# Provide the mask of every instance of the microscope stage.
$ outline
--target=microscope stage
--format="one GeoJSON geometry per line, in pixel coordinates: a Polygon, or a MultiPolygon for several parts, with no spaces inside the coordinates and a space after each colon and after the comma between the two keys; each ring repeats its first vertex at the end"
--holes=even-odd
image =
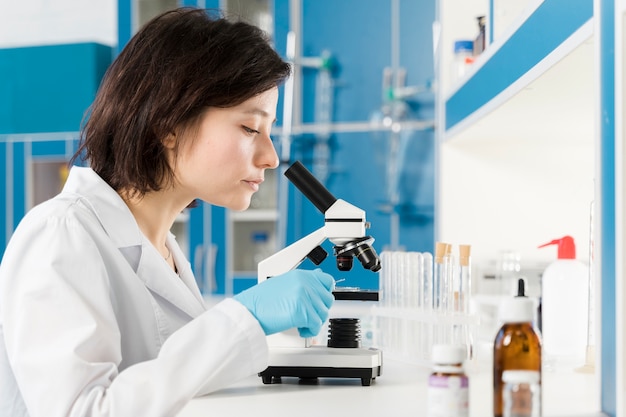
{"type": "Polygon", "coordinates": [[[313,346],[306,348],[270,348],[268,368],[259,374],[266,385],[275,382],[280,382],[280,377],[285,376],[309,379],[324,377],[349,378],[360,378],[363,386],[369,386],[376,377],[381,375],[382,363],[382,351],[376,349],[354,348],[331,348],[323,346],[313,346]]]}

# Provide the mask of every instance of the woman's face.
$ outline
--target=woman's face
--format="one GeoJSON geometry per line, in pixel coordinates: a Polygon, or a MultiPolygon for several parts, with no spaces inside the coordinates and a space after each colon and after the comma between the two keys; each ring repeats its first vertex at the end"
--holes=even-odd
{"type": "Polygon", "coordinates": [[[248,208],[252,196],[263,182],[265,169],[278,167],[278,158],[270,137],[270,131],[275,119],[278,96],[278,88],[273,88],[234,107],[226,108],[209,108],[200,119],[197,137],[188,139],[182,144],[174,169],[177,183],[176,188],[184,194],[190,201],[197,198],[212,204],[236,210],[243,210],[248,208]]]}

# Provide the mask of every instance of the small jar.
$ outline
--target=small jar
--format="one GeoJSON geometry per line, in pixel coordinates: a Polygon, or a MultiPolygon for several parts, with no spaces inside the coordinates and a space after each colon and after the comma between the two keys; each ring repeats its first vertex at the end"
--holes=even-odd
{"type": "Polygon", "coordinates": [[[463,369],[463,362],[466,357],[467,351],[465,346],[459,345],[434,345],[432,349],[433,373],[429,376],[428,385],[428,417],[467,417],[469,414],[469,381],[463,369]]]}
{"type": "Polygon", "coordinates": [[[474,43],[472,40],[458,40],[454,42],[454,58],[452,72],[452,82],[455,83],[466,75],[467,69],[474,63],[474,51],[473,53],[474,43]]]}
{"type": "Polygon", "coordinates": [[[541,417],[541,397],[540,374],[538,371],[523,370],[505,370],[502,375],[503,383],[503,417],[541,417]]]}

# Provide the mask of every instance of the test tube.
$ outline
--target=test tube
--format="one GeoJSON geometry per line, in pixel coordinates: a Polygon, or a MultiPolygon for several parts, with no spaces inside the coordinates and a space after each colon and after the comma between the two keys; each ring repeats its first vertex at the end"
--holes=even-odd
{"type": "Polygon", "coordinates": [[[400,291],[399,287],[400,283],[400,275],[402,270],[401,265],[400,253],[396,251],[392,251],[391,254],[392,264],[392,268],[390,280],[390,307],[396,309],[399,307],[400,302],[399,297],[400,291]]]}
{"type": "MultiPolygon", "coordinates": [[[[401,303],[400,296],[401,292],[400,287],[402,269],[401,266],[401,254],[397,251],[392,251],[391,254],[393,268],[390,282],[392,298],[391,299],[390,307],[396,311],[400,308],[401,303]]],[[[389,344],[393,352],[397,352],[399,345],[399,320],[395,317],[389,317],[389,344]]]]}
{"type": "Polygon", "coordinates": [[[379,272],[379,305],[383,308],[387,306],[388,300],[388,277],[389,265],[388,252],[383,250],[380,255],[381,264],[385,264],[385,268],[382,268],[379,272]]]}
{"type": "MultiPolygon", "coordinates": [[[[457,312],[465,316],[469,315],[469,305],[471,294],[471,270],[470,245],[459,245],[459,270],[457,275],[459,284],[458,291],[458,305],[457,312]]],[[[464,345],[467,352],[467,358],[471,359],[473,355],[473,342],[469,324],[465,323],[455,325],[455,338],[454,343],[464,345]]]]}
{"type": "Polygon", "coordinates": [[[409,277],[407,265],[407,253],[402,251],[395,252],[397,265],[396,286],[396,307],[399,309],[400,317],[394,320],[395,325],[394,332],[397,348],[400,356],[406,356],[406,352],[408,351],[407,340],[407,321],[404,317],[404,310],[408,307],[407,298],[407,289],[409,277]]]}
{"type": "MultiPolygon", "coordinates": [[[[452,246],[449,244],[445,244],[445,252],[443,258],[440,286],[440,314],[445,315],[453,314],[454,308],[454,301],[453,303],[454,294],[455,264],[455,259],[451,252],[452,246]]],[[[453,342],[453,326],[450,326],[450,322],[444,319],[439,328],[439,341],[448,344],[453,342]]]]}
{"type": "Polygon", "coordinates": [[[446,251],[446,243],[441,242],[437,242],[435,249],[434,263],[433,274],[433,303],[432,301],[433,310],[437,312],[440,311],[442,303],[442,282],[444,279],[444,258],[446,251]]]}
{"type": "Polygon", "coordinates": [[[440,289],[441,310],[445,313],[449,313],[454,311],[454,297],[455,271],[456,266],[455,263],[455,259],[451,251],[453,245],[445,244],[445,251],[443,259],[443,264],[441,276],[440,289]]]}
{"type": "Polygon", "coordinates": [[[432,254],[428,252],[424,252],[422,255],[422,263],[421,267],[422,273],[422,308],[426,311],[432,311],[433,307],[433,289],[434,285],[433,278],[433,258],[432,254]]]}
{"type": "MultiPolygon", "coordinates": [[[[419,311],[421,302],[421,254],[418,252],[410,252],[407,254],[408,258],[408,268],[410,272],[409,301],[409,307],[412,314],[414,314],[419,311]]],[[[407,355],[410,357],[415,357],[420,344],[420,321],[414,319],[408,320],[408,348],[407,355]]]]}
{"type": "Polygon", "coordinates": [[[470,257],[471,245],[459,245],[459,286],[458,290],[459,308],[456,310],[465,314],[469,314],[469,302],[471,295],[471,259],[470,257]]]}
{"type": "MultiPolygon", "coordinates": [[[[422,279],[423,289],[422,308],[425,316],[432,315],[433,313],[433,289],[434,285],[433,278],[434,277],[433,270],[434,269],[433,256],[430,252],[422,252],[422,279]]],[[[433,341],[433,332],[434,324],[429,321],[422,321],[420,332],[421,336],[420,357],[426,360],[430,360],[430,354],[433,341]]]]}
{"type": "Polygon", "coordinates": [[[422,282],[423,277],[422,254],[418,252],[411,252],[409,255],[409,261],[411,273],[411,307],[418,310],[421,306],[422,298],[422,291],[423,287],[422,282]]]}
{"type": "MultiPolygon", "coordinates": [[[[391,268],[392,268],[390,256],[388,251],[383,251],[380,255],[381,263],[386,266],[379,271],[379,302],[380,306],[383,311],[389,307],[389,279],[391,268]]],[[[376,344],[381,348],[385,349],[387,345],[388,333],[389,332],[388,325],[388,319],[382,314],[376,317],[377,330],[376,337],[377,337],[376,344]]]]}

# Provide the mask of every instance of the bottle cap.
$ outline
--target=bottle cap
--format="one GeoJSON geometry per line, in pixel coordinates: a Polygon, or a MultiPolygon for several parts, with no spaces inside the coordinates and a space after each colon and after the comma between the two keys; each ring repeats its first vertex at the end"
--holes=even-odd
{"type": "Polygon", "coordinates": [[[462,244],[463,245],[459,245],[459,262],[461,266],[469,266],[470,260],[470,254],[471,246],[462,244]]]}
{"type": "Polygon", "coordinates": [[[432,346],[432,362],[439,365],[451,365],[463,363],[466,357],[466,350],[465,346],[459,345],[453,345],[437,344],[432,346]]]}
{"type": "Polygon", "coordinates": [[[462,51],[465,52],[473,52],[473,41],[471,40],[458,40],[454,42],[454,52],[457,53],[462,51]]]}
{"type": "Polygon", "coordinates": [[[502,375],[502,381],[505,383],[519,383],[538,384],[540,379],[540,375],[539,371],[525,370],[505,370],[502,375]]]}
{"type": "Polygon", "coordinates": [[[442,242],[436,242],[435,251],[435,263],[439,263],[439,264],[443,263],[443,258],[448,252],[449,254],[449,244],[442,242]]]}
{"type": "Polygon", "coordinates": [[[575,259],[576,257],[575,240],[570,236],[565,236],[559,239],[555,239],[545,244],[539,246],[538,248],[542,248],[551,245],[558,245],[558,250],[557,255],[558,259],[575,259]]]}
{"type": "Polygon", "coordinates": [[[521,277],[518,281],[518,295],[512,298],[507,298],[500,303],[499,313],[501,321],[508,323],[517,323],[532,322],[534,318],[534,304],[532,300],[525,296],[525,288],[524,281],[521,277]]]}

